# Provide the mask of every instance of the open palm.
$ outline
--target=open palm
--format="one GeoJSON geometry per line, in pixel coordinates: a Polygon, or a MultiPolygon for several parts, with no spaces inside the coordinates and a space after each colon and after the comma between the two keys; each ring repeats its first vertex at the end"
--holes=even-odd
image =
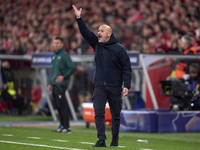
{"type": "Polygon", "coordinates": [[[81,7],[79,10],[73,5],[71,6],[73,7],[76,17],[79,18],[81,17],[81,13],[82,9],[81,7]]]}

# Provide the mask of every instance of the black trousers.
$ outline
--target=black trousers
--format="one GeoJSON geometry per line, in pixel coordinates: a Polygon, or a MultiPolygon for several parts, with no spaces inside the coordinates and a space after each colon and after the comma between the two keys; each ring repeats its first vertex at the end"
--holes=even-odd
{"type": "Polygon", "coordinates": [[[112,118],[112,136],[118,136],[119,132],[120,122],[120,116],[122,105],[122,87],[107,87],[95,84],[94,86],[93,101],[93,105],[95,113],[95,123],[97,131],[97,137],[101,140],[106,140],[105,130],[105,126],[104,122],[105,118],[105,109],[106,101],[108,100],[109,105],[112,118]]]}
{"type": "Polygon", "coordinates": [[[66,128],[70,127],[69,122],[69,110],[65,95],[65,92],[67,88],[66,86],[60,86],[60,89],[58,86],[54,85],[53,87],[52,85],[52,93],[53,99],[55,106],[58,111],[60,120],[60,126],[64,126],[62,127],[66,128]]]}
{"type": "Polygon", "coordinates": [[[9,106],[9,102],[12,101],[13,103],[12,108],[17,109],[17,113],[20,115],[21,115],[23,111],[24,101],[24,97],[21,95],[17,94],[13,96],[8,93],[7,90],[4,90],[2,93],[2,98],[5,102],[6,100],[6,105],[7,109],[11,109],[9,106]]]}

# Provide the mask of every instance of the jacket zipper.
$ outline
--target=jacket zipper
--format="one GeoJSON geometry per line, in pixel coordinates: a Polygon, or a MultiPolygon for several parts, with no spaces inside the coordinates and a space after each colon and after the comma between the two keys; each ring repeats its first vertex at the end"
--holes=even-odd
{"type": "Polygon", "coordinates": [[[105,48],[104,53],[104,86],[106,86],[106,57],[107,59],[106,54],[107,52],[105,48]]]}

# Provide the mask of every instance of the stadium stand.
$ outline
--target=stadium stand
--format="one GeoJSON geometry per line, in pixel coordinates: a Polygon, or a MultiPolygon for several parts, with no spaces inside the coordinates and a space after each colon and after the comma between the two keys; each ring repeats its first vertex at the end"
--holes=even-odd
{"type": "Polygon", "coordinates": [[[182,35],[187,34],[191,35],[194,39],[194,43],[195,47],[199,47],[200,29],[200,12],[199,8],[200,4],[199,0],[139,0],[96,0],[92,1],[88,0],[83,0],[80,2],[76,0],[67,1],[61,0],[8,0],[4,1],[0,1],[0,54],[15,54],[20,55],[25,54],[30,55],[34,52],[37,53],[48,52],[52,50],[51,42],[54,37],[59,35],[65,39],[65,50],[73,54],[92,54],[91,48],[90,48],[80,35],[72,11],[71,5],[74,4],[78,7],[84,7],[83,16],[90,29],[96,32],[99,25],[105,23],[110,25],[121,43],[125,46],[127,50],[134,51],[138,51],[146,53],[156,53],[158,47],[163,49],[165,53],[178,51],[179,47],[178,40],[182,35]]]}

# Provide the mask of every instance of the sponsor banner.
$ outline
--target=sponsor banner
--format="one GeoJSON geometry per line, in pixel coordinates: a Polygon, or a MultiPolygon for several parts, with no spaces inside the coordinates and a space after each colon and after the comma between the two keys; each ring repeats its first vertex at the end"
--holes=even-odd
{"type": "Polygon", "coordinates": [[[45,53],[43,54],[33,54],[32,56],[31,63],[31,67],[35,68],[40,67],[51,67],[51,58],[53,54],[54,53],[45,53]]]}
{"type": "Polygon", "coordinates": [[[120,131],[123,132],[146,132],[150,133],[153,132],[157,132],[157,115],[156,111],[145,111],[127,110],[122,110],[121,112],[120,127],[120,131]]]}
{"type": "MultiPolygon", "coordinates": [[[[51,58],[53,54],[54,53],[42,53],[44,54],[40,53],[42,54],[32,54],[31,63],[31,67],[35,68],[39,67],[50,68],[51,66],[51,58]]],[[[130,58],[131,66],[134,67],[138,67],[139,65],[139,53],[135,52],[128,52],[128,54],[130,58]]],[[[73,55],[75,56],[71,56],[71,57],[74,62],[89,61],[93,61],[94,57],[93,55],[85,55],[79,56],[73,55]]]]}
{"type": "Polygon", "coordinates": [[[198,111],[180,111],[178,112],[174,112],[158,113],[158,132],[162,133],[167,132],[200,132],[200,112],[198,111]]]}
{"type": "Polygon", "coordinates": [[[130,58],[131,66],[134,67],[139,67],[139,53],[137,52],[128,52],[129,58],[130,58]]]}
{"type": "Polygon", "coordinates": [[[150,110],[136,111],[138,110],[122,110],[121,112],[120,127],[120,131],[123,132],[149,132],[147,133],[156,132],[160,133],[177,132],[200,132],[200,112],[198,111],[183,111],[171,112],[170,110],[166,109],[161,109],[156,111],[150,110]]]}

